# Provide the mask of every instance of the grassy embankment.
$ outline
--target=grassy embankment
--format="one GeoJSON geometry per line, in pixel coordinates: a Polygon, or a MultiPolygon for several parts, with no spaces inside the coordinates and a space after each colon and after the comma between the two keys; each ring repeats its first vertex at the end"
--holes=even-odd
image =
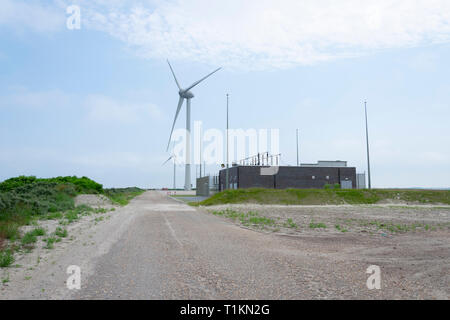
{"type": "Polygon", "coordinates": [[[428,204],[443,204],[450,205],[450,190],[406,190],[384,189],[360,190],[322,189],[294,189],[278,190],[270,189],[254,188],[250,189],[227,190],[216,194],[205,200],[200,202],[190,203],[192,205],[198,205],[207,206],[225,204],[235,204],[244,203],[267,204],[296,205],[325,205],[348,204],[375,204],[388,200],[401,201],[409,203],[428,204]]]}
{"type": "Polygon", "coordinates": [[[46,230],[38,228],[21,235],[20,227],[24,225],[37,225],[36,220],[43,219],[58,219],[62,226],[44,240],[47,244],[47,248],[51,249],[54,243],[59,241],[63,237],[67,237],[67,231],[64,226],[78,219],[80,215],[86,215],[92,213],[103,213],[105,209],[94,209],[84,205],[75,207],[74,198],[79,194],[105,194],[114,204],[125,205],[134,197],[140,194],[144,191],[138,188],[104,189],[102,185],[86,177],[61,177],[45,179],[39,179],[32,176],[28,177],[23,176],[12,178],[0,183],[0,267],[6,267],[14,263],[13,254],[15,250],[30,250],[39,237],[46,236],[46,230]],[[5,245],[8,239],[9,245],[5,245]]]}

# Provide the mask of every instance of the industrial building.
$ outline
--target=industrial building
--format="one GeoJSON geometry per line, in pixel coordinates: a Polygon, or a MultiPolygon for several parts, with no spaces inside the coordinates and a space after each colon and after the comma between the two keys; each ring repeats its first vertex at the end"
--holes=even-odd
{"type": "Polygon", "coordinates": [[[316,164],[302,164],[299,166],[278,166],[276,174],[272,175],[263,175],[261,169],[265,167],[256,165],[252,166],[234,164],[231,168],[220,170],[219,175],[219,190],[229,189],[250,188],[258,187],[259,188],[284,189],[291,188],[305,189],[316,188],[324,188],[325,185],[333,185],[338,184],[344,189],[357,189],[356,167],[347,167],[346,161],[320,161],[316,164]],[[227,170],[229,185],[227,189],[226,185],[226,178],[227,170]]]}
{"type": "Polygon", "coordinates": [[[301,164],[298,166],[278,166],[278,160],[277,156],[270,156],[266,153],[265,157],[258,156],[247,161],[242,161],[235,163],[229,168],[224,168],[220,170],[218,176],[208,176],[197,179],[197,194],[202,195],[209,195],[209,191],[221,191],[227,189],[258,188],[281,189],[322,189],[327,185],[334,186],[338,183],[341,189],[362,189],[366,187],[365,178],[365,173],[356,173],[356,167],[347,167],[347,162],[339,160],[333,161],[321,161],[311,164],[301,164]],[[264,169],[273,167],[273,174],[267,174],[264,169]],[[228,171],[228,186],[226,185],[227,177],[228,171]]]}

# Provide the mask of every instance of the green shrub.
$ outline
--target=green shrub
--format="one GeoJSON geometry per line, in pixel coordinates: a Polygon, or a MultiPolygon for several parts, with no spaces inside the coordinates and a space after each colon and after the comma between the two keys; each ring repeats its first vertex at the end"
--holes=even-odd
{"type": "Polygon", "coordinates": [[[54,243],[59,241],[54,237],[47,237],[49,238],[45,239],[46,245],[44,248],[49,249],[53,249],[54,247],[54,243]]]}
{"type": "Polygon", "coordinates": [[[22,237],[21,242],[24,245],[28,245],[36,242],[38,236],[43,236],[46,234],[46,230],[42,228],[36,228],[33,230],[28,232],[22,237]]]}
{"type": "Polygon", "coordinates": [[[51,178],[37,178],[34,176],[21,176],[17,177],[11,178],[0,183],[0,192],[8,192],[24,186],[31,185],[39,182],[43,182],[52,183],[60,185],[66,185],[70,184],[75,186],[76,191],[79,193],[103,193],[103,186],[100,184],[86,177],[79,178],[75,176],[71,176],[51,178]]]}
{"type": "Polygon", "coordinates": [[[19,228],[19,224],[14,222],[0,222],[0,239],[5,238],[10,240],[14,240],[20,237],[19,228]]]}
{"type": "Polygon", "coordinates": [[[67,230],[60,227],[57,227],[55,231],[55,235],[59,237],[64,238],[68,236],[68,234],[67,230]]]}
{"type": "Polygon", "coordinates": [[[31,232],[27,232],[22,238],[21,241],[22,245],[28,245],[36,242],[37,241],[37,237],[31,232]]]}
{"type": "Polygon", "coordinates": [[[35,228],[32,232],[32,234],[34,234],[36,236],[44,236],[46,234],[46,230],[44,228],[40,227],[39,228],[35,228]]]}
{"type": "Polygon", "coordinates": [[[10,266],[14,261],[14,258],[13,253],[11,249],[7,249],[5,250],[0,250],[0,267],[2,268],[10,266]]]}

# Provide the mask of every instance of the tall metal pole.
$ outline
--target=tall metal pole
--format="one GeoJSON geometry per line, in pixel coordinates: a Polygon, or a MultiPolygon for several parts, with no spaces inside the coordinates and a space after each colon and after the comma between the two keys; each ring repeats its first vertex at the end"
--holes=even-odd
{"type": "Polygon", "coordinates": [[[296,129],[296,137],[297,153],[297,166],[299,166],[299,152],[298,137],[298,129],[296,129]]]}
{"type": "Polygon", "coordinates": [[[199,160],[200,170],[200,179],[202,176],[202,134],[200,131],[200,136],[199,147],[200,151],[199,158],[200,162],[199,160]]]}
{"type": "Polygon", "coordinates": [[[365,106],[365,114],[366,132],[366,139],[367,153],[367,157],[368,175],[368,188],[371,189],[371,182],[370,165],[369,146],[368,128],[367,111],[367,103],[366,101],[364,102],[365,106]]]}
{"type": "Polygon", "coordinates": [[[176,160],[175,160],[176,158],[174,157],[174,176],[173,181],[174,179],[173,184],[173,189],[176,190],[176,160]]]}
{"type": "Polygon", "coordinates": [[[225,189],[228,189],[229,185],[229,144],[229,137],[228,133],[229,129],[229,95],[228,93],[226,94],[227,100],[227,111],[226,119],[227,123],[226,130],[227,151],[226,149],[227,154],[226,171],[226,185],[225,189]]]}
{"type": "Polygon", "coordinates": [[[190,165],[191,161],[190,154],[190,134],[191,130],[190,126],[191,122],[190,120],[191,100],[190,98],[187,99],[186,118],[186,154],[185,175],[185,185],[184,189],[189,191],[190,189],[191,191],[191,169],[190,165]]]}

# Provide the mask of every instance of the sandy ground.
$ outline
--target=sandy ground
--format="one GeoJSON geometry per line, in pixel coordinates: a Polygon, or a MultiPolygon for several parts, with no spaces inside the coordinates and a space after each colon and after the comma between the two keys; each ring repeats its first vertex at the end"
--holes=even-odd
{"type": "Polygon", "coordinates": [[[356,206],[296,207],[276,206],[220,206],[212,208],[193,208],[156,191],[149,191],[132,200],[129,205],[104,214],[106,219],[97,223],[88,216],[73,224],[70,233],[73,239],[64,240],[52,250],[38,248],[17,261],[21,267],[2,269],[2,277],[9,273],[9,282],[1,284],[0,299],[229,299],[449,299],[450,273],[449,208],[428,207],[356,206]],[[251,226],[242,226],[226,218],[214,215],[208,211],[225,209],[258,211],[259,215],[270,216],[281,223],[290,218],[298,227],[255,228],[251,226]],[[67,269],[69,265],[78,265],[82,271],[82,290],[70,290],[66,287],[67,269]],[[425,225],[405,232],[392,232],[376,229],[381,225],[362,224],[361,222],[381,221],[385,224],[420,224],[425,225]],[[366,285],[368,275],[365,270],[371,265],[378,265],[381,270],[381,290],[369,290],[366,285]],[[310,229],[309,224],[312,220],[326,224],[327,228],[310,229]],[[345,232],[334,229],[337,222],[349,229],[345,232]]]}
{"type": "MultiPolygon", "coordinates": [[[[53,278],[56,272],[54,267],[61,265],[62,260],[62,256],[70,255],[71,248],[78,245],[83,247],[85,252],[90,252],[90,248],[95,245],[95,234],[99,224],[103,223],[116,215],[115,213],[120,207],[113,205],[109,199],[101,195],[78,195],[75,200],[76,206],[84,204],[95,208],[101,208],[106,209],[106,212],[93,213],[85,216],[80,216],[80,219],[67,225],[61,225],[59,220],[45,220],[37,221],[38,225],[25,226],[20,229],[22,234],[39,227],[46,229],[46,236],[39,237],[37,242],[33,245],[33,249],[29,252],[23,250],[15,254],[15,260],[11,268],[0,268],[0,276],[2,281],[0,284],[0,299],[16,298],[28,290],[32,284],[38,280],[46,277],[53,278]],[[44,240],[54,232],[59,227],[68,230],[68,236],[55,243],[53,249],[45,249],[46,243],[44,240]]],[[[39,292],[32,293],[26,298],[37,298],[44,295],[45,297],[46,284],[52,281],[43,281],[39,292]]],[[[90,253],[86,256],[93,256],[90,253]]]]}
{"type": "Polygon", "coordinates": [[[328,205],[324,206],[314,205],[305,206],[299,205],[286,206],[279,205],[236,204],[234,205],[223,205],[203,207],[208,212],[231,210],[244,213],[255,212],[262,216],[275,220],[275,226],[264,226],[263,230],[254,226],[248,226],[254,229],[265,231],[272,231],[291,234],[303,234],[307,233],[316,234],[331,234],[348,233],[357,234],[361,236],[378,234],[385,236],[396,235],[405,231],[414,232],[418,235],[426,236],[420,231],[430,231],[443,230],[450,231],[450,206],[440,205],[434,205],[410,206],[402,204],[398,205],[391,204],[369,205],[328,205]],[[310,223],[324,223],[327,228],[310,228],[310,223]],[[285,227],[286,222],[289,218],[298,227],[285,227]]]}

